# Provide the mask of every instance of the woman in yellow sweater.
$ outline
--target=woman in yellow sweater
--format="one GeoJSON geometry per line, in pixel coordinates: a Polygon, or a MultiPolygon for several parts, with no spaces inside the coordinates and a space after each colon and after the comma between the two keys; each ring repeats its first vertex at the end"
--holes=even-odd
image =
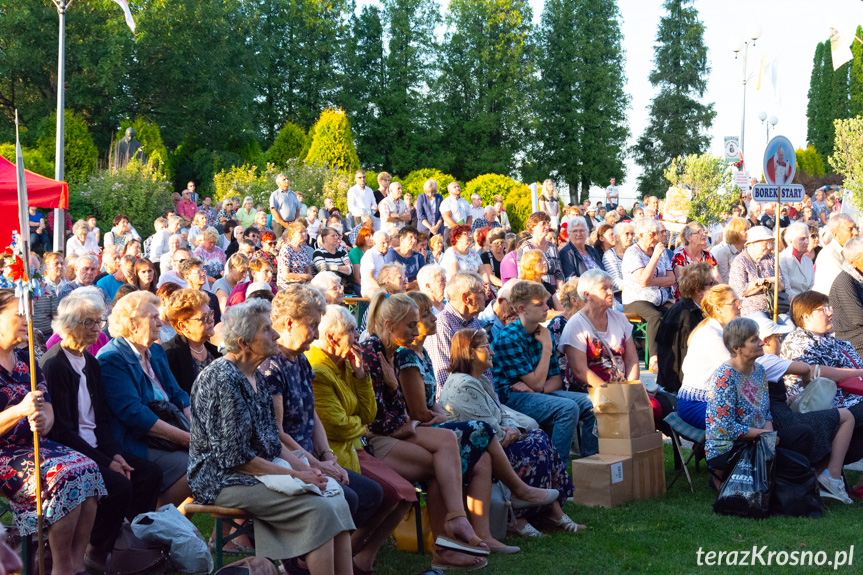
{"type": "MultiPolygon", "coordinates": [[[[328,305],[318,327],[319,336],[305,355],[314,372],[313,390],[316,413],[325,430],[329,444],[337,459],[339,465],[377,482],[383,489],[383,501],[378,512],[365,527],[369,535],[361,548],[372,556],[401,520],[416,500],[416,492],[413,486],[385,464],[362,449],[367,424],[374,420],[377,408],[370,376],[365,372],[358,344],[358,334],[354,317],[345,307],[328,305]]],[[[356,563],[362,563],[358,554],[356,563]]]]}

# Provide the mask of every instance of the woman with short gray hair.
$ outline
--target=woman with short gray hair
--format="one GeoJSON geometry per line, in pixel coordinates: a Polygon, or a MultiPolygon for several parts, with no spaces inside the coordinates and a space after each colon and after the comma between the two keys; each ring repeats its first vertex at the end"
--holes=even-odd
{"type": "Polygon", "coordinates": [[[340,278],[336,273],[329,271],[321,271],[309,282],[309,286],[316,288],[326,297],[327,304],[340,305],[344,303],[345,297],[345,292],[340,278]]]}
{"type": "MultiPolygon", "coordinates": [[[[705,448],[708,464],[715,474],[722,476],[732,457],[745,442],[757,440],[759,435],[774,431],[771,413],[768,386],[765,368],[755,360],[764,354],[764,343],[759,337],[759,326],[754,320],[747,318],[737,318],[726,324],[723,333],[723,344],[732,357],[717,369],[711,381],[706,414],[706,441],[705,448]]],[[[778,441],[784,449],[791,449],[809,458],[812,445],[812,429],[805,425],[784,427],[777,432],[778,441]]],[[[710,482],[718,489],[718,482],[714,476],[710,482]]]]}
{"type": "Polygon", "coordinates": [[[621,300],[621,291],[623,287],[622,266],[622,260],[627,249],[633,244],[635,237],[634,226],[628,222],[619,222],[613,226],[613,232],[615,243],[610,250],[606,250],[603,254],[603,265],[606,272],[611,276],[615,291],[615,298],[619,303],[621,300]]]}
{"type": "Polygon", "coordinates": [[[241,509],[254,517],[256,554],[286,560],[304,555],[312,574],[351,573],[351,549],[348,531],[355,528],[340,487],[329,481],[319,470],[311,468],[282,444],[274,412],[272,390],[257,368],[268,358],[279,353],[278,334],[273,328],[270,318],[271,306],[266,300],[253,299],[227,309],[223,324],[223,336],[226,355],[212,363],[199,374],[193,387],[191,437],[189,459],[189,481],[196,500],[202,503],[241,509]],[[304,492],[298,495],[288,495],[265,486],[257,477],[286,475],[318,488],[325,496],[304,492]],[[285,461],[290,467],[284,466],[277,459],[285,461]]]}
{"type": "Polygon", "coordinates": [[[432,300],[433,308],[435,315],[443,311],[445,305],[447,280],[446,277],[446,270],[438,264],[431,263],[422,267],[417,274],[417,280],[419,291],[425,294],[432,300]]]}
{"type": "MultiPolygon", "coordinates": [[[[800,293],[810,290],[814,284],[814,262],[805,254],[809,249],[809,227],[801,222],[795,222],[786,228],[784,232],[784,240],[787,247],[779,254],[778,263],[782,274],[786,279],[785,291],[790,299],[800,293]]],[[[843,250],[844,261],[849,261],[846,255],[843,250]]]]}
{"type": "Polygon", "coordinates": [[[98,243],[94,236],[90,235],[90,228],[84,219],[76,221],[72,229],[72,234],[67,241],[66,246],[66,254],[76,256],[86,254],[99,255],[99,250],[98,243]]]}
{"type": "Polygon", "coordinates": [[[159,297],[147,291],[136,291],[125,296],[116,303],[108,321],[109,333],[113,338],[99,353],[98,357],[108,404],[115,417],[115,435],[124,451],[156,463],[163,473],[159,505],[171,503],[182,509],[191,492],[187,480],[189,434],[187,425],[190,416],[188,394],[180,388],[169,366],[165,352],[159,342],[159,297]]]}
{"type": "Polygon", "coordinates": [[[64,340],[44,355],[40,362],[54,407],[54,424],[49,435],[51,439],[85,455],[97,463],[109,495],[99,502],[87,552],[88,563],[104,566],[114,543],[124,518],[155,510],[162,480],[162,473],[157,464],[124,451],[115,439],[99,363],[87,350],[95,344],[104,326],[106,309],[99,294],[80,294],[85,288],[81,288],[60,303],[54,324],[55,332],[64,340]]]}

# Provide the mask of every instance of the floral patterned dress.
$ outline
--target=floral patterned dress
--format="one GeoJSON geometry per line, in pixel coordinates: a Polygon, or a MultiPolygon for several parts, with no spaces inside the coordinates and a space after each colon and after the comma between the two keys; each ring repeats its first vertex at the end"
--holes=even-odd
{"type": "Polygon", "coordinates": [[[277,271],[278,279],[277,284],[280,289],[283,289],[291,283],[286,278],[286,274],[303,274],[307,273],[309,267],[313,267],[313,252],[309,246],[301,245],[297,251],[289,244],[286,243],[280,250],[277,260],[277,271]]]}
{"type": "Polygon", "coordinates": [[[217,246],[213,247],[212,251],[208,251],[201,245],[194,250],[193,255],[202,261],[202,266],[209,277],[220,278],[226,262],[226,257],[224,251],[217,246]]]}
{"type": "MultiPolygon", "coordinates": [[[[368,426],[372,432],[389,435],[410,420],[407,411],[407,405],[400,385],[395,394],[387,391],[377,353],[385,354],[383,343],[376,335],[372,335],[361,344],[364,361],[369,369],[378,406],[376,420],[368,426]],[[388,429],[388,433],[380,432],[388,429]]],[[[446,423],[435,426],[452,430],[456,434],[462,463],[462,473],[464,477],[470,477],[474,466],[486,450],[495,432],[487,423],[474,421],[456,423],[446,423]]],[[[397,380],[403,367],[417,367],[423,376],[425,385],[427,405],[433,407],[436,390],[436,382],[430,358],[424,350],[422,359],[412,350],[400,347],[396,352],[393,362],[397,380]]]]}
{"type": "MultiPolygon", "coordinates": [[[[107,495],[102,476],[96,463],[82,454],[43,438],[39,440],[40,464],[42,475],[43,512],[45,525],[49,526],[66,515],[88,498],[94,496],[101,498],[107,495]]],[[[0,437],[0,486],[12,509],[15,525],[22,536],[35,533],[37,528],[35,489],[33,434],[26,418],[21,418],[10,431],[0,437]]],[[[16,350],[17,362],[12,374],[0,366],[0,411],[19,404],[30,390],[30,371],[25,350],[16,350]]],[[[37,367],[37,389],[43,392],[46,400],[50,403],[42,371],[37,367]]]]}
{"type": "MultiPolygon", "coordinates": [[[[685,250],[683,245],[675,250],[671,260],[672,269],[673,271],[679,266],[687,266],[694,263],[698,263],[699,260],[693,260],[685,250]]],[[[717,266],[717,262],[714,256],[709,252],[705,250],[702,250],[700,262],[706,263],[712,266],[717,266]]],[[[677,283],[675,283],[673,287],[673,294],[675,298],[681,298],[677,283]]]]}

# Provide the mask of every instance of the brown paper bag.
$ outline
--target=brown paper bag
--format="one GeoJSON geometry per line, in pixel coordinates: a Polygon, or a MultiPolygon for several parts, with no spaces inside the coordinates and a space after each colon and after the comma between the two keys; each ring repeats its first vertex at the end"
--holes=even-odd
{"type": "Polygon", "coordinates": [[[652,409],[647,392],[639,380],[622,383],[610,383],[603,387],[591,388],[590,397],[594,407],[598,435],[599,439],[627,439],[640,437],[654,433],[655,429],[652,409]]]}

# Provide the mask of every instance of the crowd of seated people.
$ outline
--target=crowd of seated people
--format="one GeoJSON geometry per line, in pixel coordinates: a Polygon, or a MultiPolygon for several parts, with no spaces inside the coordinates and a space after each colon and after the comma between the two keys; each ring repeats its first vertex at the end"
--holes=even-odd
{"type": "Polygon", "coordinates": [[[255,538],[233,539],[222,550],[281,559],[287,573],[371,573],[382,545],[417,499],[416,485],[425,490],[434,541],[432,565],[449,569],[482,569],[491,554],[520,552],[520,547],[491,536],[489,510],[493,480],[509,487],[516,519],[507,529],[511,536],[536,536],[547,530],[577,533],[587,528],[564,514],[563,504],[573,491],[568,461],[599,451],[589,389],[612,382],[641,380],[641,368],[657,373],[657,385],[647,388],[657,424],[675,405],[684,421],[707,430],[707,461],[720,476],[735,445],[775,428],[785,446],[804,454],[818,472],[823,495],[846,502],[863,494],[863,485],[846,492],[841,467],[863,457],[863,397],[838,389],[832,409],[800,414],[788,407],[812,380],[862,377],[863,243],[851,218],[810,201],[783,214],[779,282],[775,283],[772,219],[747,200],[719,227],[690,223],[669,238],[657,199],[628,211],[620,204],[600,219],[598,206],[562,207],[550,181],[541,210],[528,216],[523,233],[513,234],[502,200],[484,208],[478,194],[468,204],[455,181],[441,195],[434,179],[426,182],[414,208],[401,199],[402,188],[381,172],[375,193],[358,171],[343,214],[328,197],[320,208],[305,205],[281,174],[267,205],[256,207],[252,197],[213,204],[209,197],[188,219],[171,210],[153,223],[155,233],[143,242],[127,216],[119,213],[102,239],[92,222],[77,221],[65,254],[47,251],[33,262],[42,268],[46,293],[33,305],[37,365],[28,363],[26,327],[13,292],[0,289],[0,382],[4,387],[0,471],[15,477],[2,485],[21,535],[35,531],[34,489],[22,472],[36,431],[43,435],[44,466],[59,470],[44,487],[50,546],[57,550],[54,574],[103,571],[121,522],[170,502],[183,511],[190,501],[239,508],[253,516],[255,538]],[[792,303],[781,324],[770,320],[773,291],[785,291],[792,303]],[[286,481],[317,487],[317,494],[287,495],[268,486],[286,481]],[[632,319],[646,323],[646,342],[635,341],[632,319]],[[29,370],[36,370],[38,391],[29,392],[29,370]],[[639,363],[641,345],[649,349],[646,366],[639,363]]]}

